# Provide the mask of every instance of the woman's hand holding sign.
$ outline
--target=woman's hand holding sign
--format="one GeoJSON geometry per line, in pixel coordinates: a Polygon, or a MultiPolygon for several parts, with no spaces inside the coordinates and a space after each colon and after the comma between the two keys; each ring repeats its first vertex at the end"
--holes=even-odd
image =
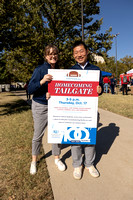
{"type": "Polygon", "coordinates": [[[43,79],[40,81],[40,85],[42,85],[46,82],[50,82],[53,78],[53,76],[49,74],[45,74],[47,75],[44,75],[43,79]]]}

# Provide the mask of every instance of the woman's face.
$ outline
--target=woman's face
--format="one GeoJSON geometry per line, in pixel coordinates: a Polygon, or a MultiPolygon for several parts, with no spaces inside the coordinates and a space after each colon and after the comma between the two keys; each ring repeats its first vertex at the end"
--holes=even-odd
{"type": "Polygon", "coordinates": [[[49,54],[45,56],[46,59],[49,64],[53,66],[54,64],[55,66],[55,64],[58,60],[58,53],[52,48],[50,48],[50,50],[49,54]]]}

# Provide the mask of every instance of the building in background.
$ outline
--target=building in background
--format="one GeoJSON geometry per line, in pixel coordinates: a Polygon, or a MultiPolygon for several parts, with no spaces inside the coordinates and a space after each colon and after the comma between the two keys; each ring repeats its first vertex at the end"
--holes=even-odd
{"type": "Polygon", "coordinates": [[[92,54],[93,57],[95,62],[100,63],[98,62],[104,63],[105,61],[103,57],[95,54],[92,54]]]}

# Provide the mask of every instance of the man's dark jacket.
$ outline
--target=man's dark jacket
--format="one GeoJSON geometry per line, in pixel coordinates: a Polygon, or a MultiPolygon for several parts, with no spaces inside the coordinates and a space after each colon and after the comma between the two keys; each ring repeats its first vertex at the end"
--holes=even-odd
{"type": "Polygon", "coordinates": [[[101,85],[102,91],[99,95],[101,95],[103,93],[103,84],[102,75],[101,71],[99,67],[91,64],[88,62],[84,69],[82,69],[80,65],[77,63],[73,66],[72,65],[71,69],[79,70],[99,70],[100,72],[99,83],[100,87],[101,85]]]}

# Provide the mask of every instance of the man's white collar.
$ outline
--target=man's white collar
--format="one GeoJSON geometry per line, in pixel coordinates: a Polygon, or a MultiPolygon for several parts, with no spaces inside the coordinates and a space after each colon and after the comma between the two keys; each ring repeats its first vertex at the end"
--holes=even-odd
{"type": "Polygon", "coordinates": [[[81,65],[78,63],[81,68],[83,69],[87,66],[88,62],[86,62],[85,65],[81,65]]]}

